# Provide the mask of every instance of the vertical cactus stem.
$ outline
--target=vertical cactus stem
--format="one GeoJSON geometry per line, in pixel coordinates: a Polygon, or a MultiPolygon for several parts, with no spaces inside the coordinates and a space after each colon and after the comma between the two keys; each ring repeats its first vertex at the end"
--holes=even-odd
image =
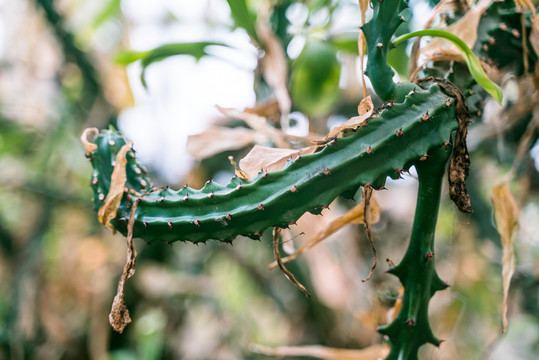
{"type": "Polygon", "coordinates": [[[444,178],[447,161],[451,152],[451,148],[443,149],[438,148],[431,151],[425,160],[413,162],[418,172],[419,182],[419,187],[416,210],[410,243],[402,261],[396,266],[391,266],[388,272],[398,277],[404,287],[404,293],[401,310],[393,322],[380,328],[381,333],[388,336],[391,347],[390,353],[386,359],[417,359],[417,352],[422,345],[429,343],[437,346],[441,342],[433,335],[428,318],[428,307],[430,299],[436,291],[444,289],[447,285],[439,278],[435,269],[434,248],[434,237],[439,207],[442,183],[444,178]]]}
{"type": "MultiPolygon", "coordinates": [[[[362,27],[363,32],[365,36],[367,44],[368,61],[365,73],[370,79],[376,93],[382,100],[387,101],[394,99],[398,85],[393,82],[394,70],[387,64],[387,58],[390,48],[390,41],[392,36],[402,22],[403,18],[400,14],[407,6],[406,1],[400,0],[385,0],[383,1],[372,1],[373,15],[371,20],[362,27]]],[[[404,95],[410,91],[408,90],[404,95]]]]}

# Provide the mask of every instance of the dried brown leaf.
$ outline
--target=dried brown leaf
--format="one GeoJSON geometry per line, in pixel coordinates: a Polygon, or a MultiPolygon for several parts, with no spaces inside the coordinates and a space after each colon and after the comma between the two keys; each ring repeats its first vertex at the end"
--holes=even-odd
{"type": "Polygon", "coordinates": [[[249,178],[247,174],[239,168],[239,167],[233,159],[233,157],[229,155],[228,159],[233,167],[235,168],[235,175],[244,180],[248,180],[249,178]]]}
{"type": "Polygon", "coordinates": [[[333,128],[325,137],[324,141],[329,141],[327,140],[333,139],[343,132],[347,130],[355,130],[362,125],[365,121],[371,117],[374,109],[374,106],[370,95],[362,100],[358,106],[358,116],[353,117],[348,120],[342,124],[333,128]]]}
{"type": "Polygon", "coordinates": [[[130,142],[122,146],[115,159],[116,164],[114,167],[111,177],[109,191],[102,205],[98,211],[98,220],[108,229],[115,233],[115,230],[110,221],[115,218],[124,192],[126,180],[126,168],[127,160],[126,155],[134,142],[130,142]]]}
{"type": "Polygon", "coordinates": [[[289,144],[285,140],[285,135],[279,130],[269,125],[266,119],[255,114],[246,112],[231,108],[224,108],[217,106],[218,111],[225,116],[243,121],[250,127],[254,130],[263,134],[269,137],[278,147],[285,148],[290,148],[289,144]]]}
{"type": "Polygon", "coordinates": [[[278,103],[280,111],[281,126],[284,130],[289,128],[288,117],[291,107],[291,101],[287,86],[288,80],[288,65],[287,58],[281,43],[275,34],[274,34],[265,21],[259,21],[257,24],[257,32],[264,48],[265,54],[262,60],[262,69],[264,78],[269,85],[273,88],[275,97],[278,103]]]}
{"type": "Polygon", "coordinates": [[[237,128],[229,128],[225,127],[211,126],[200,134],[192,135],[188,137],[186,148],[193,158],[197,160],[205,159],[226,151],[241,149],[257,142],[264,142],[266,138],[263,134],[259,134],[249,129],[239,127],[237,128]]]}
{"type": "MultiPolygon", "coordinates": [[[[453,11],[457,7],[457,3],[453,0],[442,0],[434,7],[432,11],[430,16],[423,27],[423,29],[428,29],[432,24],[435,18],[442,13],[453,11]]],[[[421,37],[417,37],[414,42],[410,55],[408,67],[408,73],[410,77],[410,81],[414,81],[417,74],[418,70],[417,62],[419,58],[419,49],[421,37]]]]}
{"type": "Polygon", "coordinates": [[[253,178],[261,171],[266,171],[268,172],[277,171],[283,168],[288,160],[292,159],[296,159],[300,156],[310,154],[316,150],[316,146],[307,147],[298,150],[290,149],[263,147],[263,146],[255,145],[251,151],[239,162],[240,168],[246,173],[249,178],[253,178]]]}
{"type": "MultiPolygon", "coordinates": [[[[459,37],[472,49],[477,39],[477,31],[480,19],[485,10],[489,7],[493,0],[479,0],[462,18],[445,29],[443,29],[459,37]]],[[[442,56],[443,60],[465,61],[457,47],[447,40],[442,38],[434,38],[428,45],[421,49],[421,53],[430,58],[434,56],[442,56]]]]}
{"type": "Polygon", "coordinates": [[[91,153],[97,149],[97,145],[95,143],[91,143],[88,139],[88,136],[93,133],[96,137],[99,133],[98,129],[94,127],[95,128],[89,128],[85,129],[81,135],[80,139],[83,144],[83,145],[86,150],[87,151],[91,153]]]}
{"type": "Polygon", "coordinates": [[[250,350],[256,353],[268,356],[281,357],[288,357],[303,356],[329,360],[374,360],[381,359],[388,355],[389,351],[387,346],[382,344],[376,344],[360,350],[332,348],[318,345],[302,346],[285,346],[273,348],[260,345],[253,345],[250,350]]]}
{"type": "MultiPolygon", "coordinates": [[[[317,245],[331,235],[350,223],[363,223],[365,206],[365,202],[361,201],[358,205],[355,206],[344,215],[332,221],[300,247],[296,253],[282,259],[284,263],[297,259],[303,252],[317,245]]],[[[379,204],[376,200],[374,196],[372,196],[370,202],[370,225],[379,222],[381,214],[381,209],[379,204]]],[[[278,265],[275,261],[268,266],[271,270],[278,265]]]]}
{"type": "Polygon", "coordinates": [[[507,329],[507,307],[508,295],[511,279],[514,273],[516,262],[513,246],[516,233],[517,233],[519,221],[519,208],[510,191],[508,183],[493,187],[492,194],[492,198],[494,209],[494,215],[497,229],[501,237],[502,249],[502,266],[503,288],[503,305],[502,309],[503,325],[502,333],[505,333],[507,329]]]}

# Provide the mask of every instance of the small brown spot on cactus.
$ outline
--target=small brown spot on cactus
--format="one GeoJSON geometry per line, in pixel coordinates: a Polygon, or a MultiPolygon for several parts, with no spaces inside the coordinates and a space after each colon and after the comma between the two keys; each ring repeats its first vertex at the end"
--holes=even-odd
{"type": "Polygon", "coordinates": [[[289,222],[289,224],[290,226],[295,225],[297,225],[296,221],[293,221],[289,222]]]}
{"type": "Polygon", "coordinates": [[[403,171],[403,169],[401,168],[399,168],[396,170],[395,171],[396,174],[401,174],[403,171]]]}
{"type": "Polygon", "coordinates": [[[426,260],[430,260],[434,257],[434,253],[430,251],[425,254],[425,258],[426,260]]]}
{"type": "Polygon", "coordinates": [[[329,205],[322,205],[322,209],[326,209],[330,210],[330,209],[329,205]]]}
{"type": "Polygon", "coordinates": [[[331,173],[331,172],[329,168],[327,168],[323,170],[323,174],[327,176],[332,174],[331,173]]]}
{"type": "Polygon", "coordinates": [[[109,140],[108,144],[110,145],[108,146],[112,146],[111,147],[115,145],[115,142],[113,140],[109,140]]]}
{"type": "Polygon", "coordinates": [[[194,226],[195,225],[198,227],[200,227],[200,221],[199,220],[195,220],[194,222],[194,226]]]}
{"type": "Polygon", "coordinates": [[[263,234],[259,231],[258,231],[253,234],[256,236],[260,236],[263,234]]]}
{"type": "Polygon", "coordinates": [[[482,48],[484,51],[488,51],[488,45],[487,44],[483,44],[482,48]]]}
{"type": "Polygon", "coordinates": [[[482,113],[479,109],[476,114],[477,116],[481,116],[482,113]]]}
{"type": "Polygon", "coordinates": [[[411,327],[415,326],[416,324],[416,323],[415,319],[409,318],[411,319],[408,319],[405,321],[406,325],[410,326],[411,327]]]}
{"type": "Polygon", "coordinates": [[[373,147],[369,146],[366,151],[367,154],[372,154],[373,152],[372,148],[373,147]]]}
{"type": "Polygon", "coordinates": [[[428,156],[429,155],[425,154],[421,156],[419,160],[421,161],[425,161],[428,157],[428,156]]]}
{"type": "Polygon", "coordinates": [[[142,170],[140,168],[136,167],[133,168],[133,169],[135,173],[135,174],[140,175],[142,174],[142,170]]]}
{"type": "Polygon", "coordinates": [[[382,190],[386,190],[388,189],[384,186],[379,187],[377,190],[376,188],[377,191],[382,190]]]}
{"type": "Polygon", "coordinates": [[[214,198],[214,192],[212,191],[211,193],[206,196],[209,198],[214,198]]]}
{"type": "Polygon", "coordinates": [[[94,185],[94,186],[98,184],[98,178],[96,177],[92,179],[92,185],[94,185]]]}
{"type": "Polygon", "coordinates": [[[231,214],[227,213],[225,217],[226,217],[226,219],[230,221],[232,218],[231,214]]]}
{"type": "Polygon", "coordinates": [[[264,210],[264,205],[262,204],[258,204],[258,207],[257,205],[258,210],[262,210],[260,211],[264,210]]]}
{"type": "Polygon", "coordinates": [[[509,30],[508,29],[508,28],[506,24],[502,22],[502,23],[499,24],[499,26],[500,30],[505,31],[509,30]]]}
{"type": "Polygon", "coordinates": [[[240,190],[242,187],[242,185],[240,184],[236,186],[235,190],[240,190]]]}
{"type": "Polygon", "coordinates": [[[290,191],[294,193],[298,191],[297,187],[295,185],[291,187],[290,191]]]}
{"type": "Polygon", "coordinates": [[[444,142],[442,146],[440,147],[443,149],[445,149],[447,147],[451,145],[452,144],[448,142],[444,142]]]}
{"type": "Polygon", "coordinates": [[[380,42],[376,44],[376,48],[381,49],[385,48],[384,47],[382,43],[380,42]]]}
{"type": "Polygon", "coordinates": [[[143,179],[141,179],[140,182],[139,182],[142,187],[146,187],[147,186],[147,182],[143,179]]]}
{"type": "Polygon", "coordinates": [[[170,228],[172,228],[172,224],[173,226],[172,222],[169,221],[167,224],[169,227],[170,228]]]}
{"type": "Polygon", "coordinates": [[[105,195],[102,193],[101,192],[98,196],[98,200],[101,201],[103,201],[105,199],[105,195]]]}
{"type": "Polygon", "coordinates": [[[520,34],[518,30],[514,29],[513,28],[511,32],[512,34],[515,38],[520,38],[520,34]]]}
{"type": "Polygon", "coordinates": [[[448,98],[448,100],[446,100],[445,104],[447,107],[451,106],[451,102],[448,98]]]}
{"type": "Polygon", "coordinates": [[[93,160],[93,156],[92,152],[89,151],[85,153],[85,157],[90,160],[93,160]]]}
{"type": "Polygon", "coordinates": [[[402,129],[403,128],[396,130],[396,136],[399,137],[403,135],[404,133],[402,129]]]}
{"type": "Polygon", "coordinates": [[[489,37],[488,42],[490,45],[495,45],[496,41],[494,37],[489,37]]]}
{"type": "Polygon", "coordinates": [[[147,221],[143,221],[144,228],[145,227],[149,226],[148,225],[147,221]]]}

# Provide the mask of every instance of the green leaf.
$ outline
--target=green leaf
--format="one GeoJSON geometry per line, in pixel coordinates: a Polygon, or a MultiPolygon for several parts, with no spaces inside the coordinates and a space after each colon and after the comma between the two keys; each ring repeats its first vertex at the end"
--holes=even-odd
{"type": "Polygon", "coordinates": [[[227,0],[231,10],[231,14],[234,21],[237,26],[242,28],[246,30],[250,37],[259,44],[261,44],[257,34],[255,25],[256,21],[256,17],[252,15],[248,8],[245,0],[227,0]]]}
{"type": "Polygon", "coordinates": [[[441,37],[453,43],[459,50],[462,54],[472,76],[479,85],[481,86],[501,104],[503,98],[503,94],[501,88],[490,80],[484,71],[476,56],[463,40],[451,33],[443,30],[435,29],[425,29],[400,36],[393,40],[393,44],[397,45],[402,42],[416,36],[434,36],[441,37]]]}
{"type": "Polygon", "coordinates": [[[209,55],[206,51],[206,47],[215,45],[220,46],[228,46],[224,44],[216,42],[194,42],[192,43],[173,43],[160,46],[152,50],[140,52],[134,51],[123,51],[117,54],[115,58],[116,63],[123,65],[127,65],[138,60],[141,60],[142,69],[141,78],[142,83],[146,88],[145,77],[144,79],[146,68],[154,62],[157,62],[172,56],[181,55],[189,55],[195,57],[197,61],[204,56],[209,55]]]}

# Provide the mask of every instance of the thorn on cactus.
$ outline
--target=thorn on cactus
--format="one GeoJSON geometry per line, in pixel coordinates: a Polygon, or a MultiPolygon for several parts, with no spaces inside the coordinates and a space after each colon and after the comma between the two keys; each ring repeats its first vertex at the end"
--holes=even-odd
{"type": "Polygon", "coordinates": [[[172,222],[169,221],[167,224],[169,228],[172,228],[173,225],[172,222]]]}
{"type": "Polygon", "coordinates": [[[415,326],[416,324],[416,323],[415,319],[411,318],[410,318],[405,321],[406,325],[410,326],[411,327],[415,326]]]}
{"type": "Polygon", "coordinates": [[[296,186],[295,185],[291,187],[290,191],[294,193],[296,193],[298,190],[296,186]]]}
{"type": "Polygon", "coordinates": [[[263,211],[264,209],[264,205],[262,204],[258,204],[257,208],[259,209],[257,210],[263,211]]]}
{"type": "Polygon", "coordinates": [[[396,136],[399,137],[404,135],[404,133],[401,127],[400,129],[396,130],[396,136]]]}
{"type": "Polygon", "coordinates": [[[431,251],[430,251],[425,254],[425,258],[428,262],[430,260],[434,257],[434,253],[431,251]]]}
{"type": "Polygon", "coordinates": [[[200,222],[197,218],[197,220],[194,220],[194,225],[198,227],[200,227],[200,222]]]}

